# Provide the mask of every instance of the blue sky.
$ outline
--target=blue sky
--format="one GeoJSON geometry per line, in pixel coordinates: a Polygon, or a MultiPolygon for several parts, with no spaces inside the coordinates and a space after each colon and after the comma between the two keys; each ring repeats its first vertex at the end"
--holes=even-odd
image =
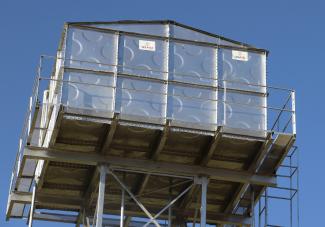
{"type": "MultiPolygon", "coordinates": [[[[174,1],[167,0],[161,1],[140,0],[136,1],[67,1],[60,0],[50,1],[29,1],[1,0],[0,9],[1,28],[0,33],[0,52],[1,80],[0,84],[1,102],[1,122],[0,139],[1,143],[0,176],[0,226],[25,226],[25,221],[5,222],[5,210],[10,176],[15,156],[20,132],[39,57],[42,54],[55,55],[64,21],[105,21],[125,19],[170,19],[258,46],[270,50],[268,69],[270,84],[293,88],[297,90],[297,107],[298,139],[297,143],[300,148],[300,165],[301,169],[300,182],[300,189],[301,227],[321,226],[323,214],[325,180],[323,176],[325,172],[325,154],[322,147],[325,110],[324,99],[324,93],[325,73],[323,68],[325,64],[325,2],[320,0],[298,1],[263,1],[259,0],[241,1],[174,1]]],[[[34,225],[43,227],[45,223],[39,222],[34,225]]],[[[65,226],[58,224],[47,224],[47,226],[65,226]]]]}

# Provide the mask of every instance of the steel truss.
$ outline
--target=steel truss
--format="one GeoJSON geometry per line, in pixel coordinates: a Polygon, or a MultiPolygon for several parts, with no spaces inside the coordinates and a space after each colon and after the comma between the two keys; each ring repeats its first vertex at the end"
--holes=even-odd
{"type": "MultiPolygon", "coordinates": [[[[254,187],[249,187],[251,198],[245,197],[240,198],[240,200],[234,212],[236,214],[244,215],[245,213],[250,212],[250,216],[252,216],[252,220],[251,227],[300,227],[299,214],[299,154],[298,147],[293,146],[279,167],[276,174],[278,181],[278,185],[265,187],[262,193],[258,197],[257,201],[252,200],[254,197],[254,187]],[[256,204],[256,206],[250,208],[238,205],[243,201],[251,200],[252,204],[256,204]]],[[[237,227],[237,225],[221,225],[221,227],[237,227]]]]}
{"type": "MultiPolygon", "coordinates": [[[[184,179],[184,182],[169,185],[170,191],[173,187],[191,182],[183,191],[173,198],[171,197],[164,207],[156,214],[152,214],[129,188],[120,177],[117,176],[116,172],[121,172],[121,170],[116,170],[105,164],[99,164],[97,168],[99,173],[98,192],[96,206],[94,214],[87,214],[84,210],[80,212],[81,218],[81,222],[79,222],[80,216],[76,216],[67,214],[60,214],[39,212],[35,210],[35,205],[37,205],[37,185],[33,185],[33,192],[31,197],[31,201],[30,213],[28,221],[29,227],[32,227],[33,220],[40,220],[73,223],[77,223],[77,226],[95,227],[112,226],[118,226],[122,227],[126,226],[135,227],[141,226],[145,227],[149,226],[164,227],[178,226],[182,227],[190,225],[195,226],[207,226],[207,222],[206,218],[207,212],[207,191],[209,180],[207,176],[199,176],[192,177],[178,176],[172,175],[173,179],[178,178],[184,179]],[[172,207],[175,203],[195,186],[199,186],[201,190],[199,198],[200,207],[195,212],[192,223],[184,219],[178,223],[175,217],[178,214],[173,214],[172,207]],[[109,174],[119,185],[121,189],[121,201],[120,216],[114,215],[114,218],[106,218],[106,214],[104,209],[105,193],[105,188],[107,184],[107,177],[109,174]],[[126,193],[147,216],[147,219],[139,218],[134,218],[140,220],[134,220],[126,225],[125,220],[128,217],[124,214],[125,208],[126,193]],[[167,217],[160,218],[164,212],[167,212],[167,217]]],[[[226,215],[223,217],[215,217],[220,219],[220,223],[236,223],[235,226],[247,227],[250,226],[251,218],[239,218],[234,215],[226,215]]],[[[161,176],[162,174],[151,174],[161,176]]],[[[156,192],[163,189],[157,189],[156,192]]]]}
{"type": "Polygon", "coordinates": [[[300,227],[299,212],[299,153],[298,148],[294,146],[289,153],[285,159],[283,163],[279,168],[277,172],[277,176],[279,180],[279,185],[275,187],[268,187],[261,196],[256,209],[258,218],[256,226],[261,227],[300,227]],[[281,205],[281,213],[275,210],[281,205]],[[287,206],[290,208],[286,210],[283,209],[283,206],[287,206]]]}
{"type": "MultiPolygon", "coordinates": [[[[97,170],[99,173],[98,194],[95,212],[92,216],[84,211],[80,211],[79,217],[71,215],[60,215],[48,213],[42,213],[35,211],[35,203],[37,203],[37,185],[34,183],[32,195],[26,200],[30,200],[31,204],[28,222],[29,227],[32,227],[33,219],[40,220],[46,220],[71,223],[77,223],[77,227],[81,225],[88,227],[93,226],[97,227],[110,226],[118,226],[122,227],[127,226],[153,226],[160,227],[183,226],[209,226],[206,222],[207,192],[207,188],[209,181],[209,176],[187,176],[168,175],[161,173],[155,173],[151,175],[168,176],[174,178],[181,178],[185,180],[180,183],[172,183],[168,186],[170,190],[177,185],[184,184],[188,186],[176,196],[170,199],[160,211],[155,214],[151,213],[128,187],[122,179],[116,173],[126,173],[128,170],[115,169],[108,164],[98,164],[97,170]],[[175,222],[175,215],[172,211],[173,205],[195,186],[200,186],[201,191],[198,199],[200,206],[196,211],[191,221],[182,219],[183,223],[175,222]],[[116,214],[113,218],[106,218],[104,207],[105,195],[105,189],[108,174],[117,182],[121,189],[121,205],[119,218],[116,214]],[[148,219],[139,218],[139,220],[133,220],[128,223],[124,223],[127,218],[125,214],[125,202],[127,196],[135,202],[135,203],[144,213],[148,219]],[[200,220],[198,221],[198,209],[200,212],[200,220]],[[81,222],[77,221],[81,218],[81,222]],[[164,217],[161,217],[164,212],[164,217]]],[[[298,149],[294,145],[277,171],[278,186],[266,186],[261,194],[255,200],[254,188],[251,184],[248,188],[250,197],[242,197],[239,202],[234,211],[234,215],[247,217],[242,223],[230,216],[220,217],[220,224],[214,226],[222,227],[299,227],[299,198],[298,194],[299,188],[298,149]],[[284,215],[285,211],[283,205],[277,204],[273,205],[272,202],[281,200],[289,204],[288,215],[284,215]],[[250,200],[252,207],[244,207],[239,204],[246,200],[250,200]],[[279,222],[279,224],[270,223],[270,219],[273,222],[279,222]],[[253,204],[257,204],[256,208],[253,204]]],[[[163,190],[167,188],[161,188],[154,191],[163,190]]],[[[148,174],[145,172],[137,171],[139,173],[148,174]]],[[[17,197],[22,196],[28,197],[25,195],[16,195],[17,197]]]]}
{"type": "Polygon", "coordinates": [[[101,165],[97,168],[99,168],[100,177],[99,186],[99,190],[97,204],[93,221],[93,225],[97,227],[103,227],[103,216],[106,179],[107,174],[111,175],[119,184],[121,188],[122,195],[120,221],[120,226],[123,227],[124,225],[124,218],[125,191],[132,199],[141,209],[146,215],[150,219],[142,227],[146,227],[153,223],[157,227],[163,226],[158,220],[161,214],[168,210],[168,226],[172,226],[171,207],[185,194],[192,188],[194,184],[200,184],[202,189],[201,198],[201,226],[206,226],[206,197],[207,193],[208,177],[201,177],[193,179],[193,183],[179,194],[179,195],[169,201],[158,213],[154,215],[150,213],[137,197],[130,191],[126,185],[115,173],[113,169],[111,169],[106,165],[101,165]]]}

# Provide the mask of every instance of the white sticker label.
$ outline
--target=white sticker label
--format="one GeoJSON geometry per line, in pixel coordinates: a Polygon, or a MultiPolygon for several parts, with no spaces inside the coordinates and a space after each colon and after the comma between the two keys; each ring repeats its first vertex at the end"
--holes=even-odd
{"type": "Polygon", "coordinates": [[[232,59],[235,60],[244,61],[248,61],[248,52],[233,50],[232,51],[232,59]]]}
{"type": "Polygon", "coordinates": [[[140,50],[155,51],[155,41],[139,40],[139,48],[140,50]]]}

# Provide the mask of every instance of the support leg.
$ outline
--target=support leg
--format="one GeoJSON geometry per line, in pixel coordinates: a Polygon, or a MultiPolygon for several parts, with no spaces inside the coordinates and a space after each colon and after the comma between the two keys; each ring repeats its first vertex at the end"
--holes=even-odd
{"type": "Polygon", "coordinates": [[[254,227],[255,227],[255,205],[254,207],[255,199],[255,194],[254,189],[255,188],[251,187],[251,219],[252,221],[251,226],[254,227]]]}
{"type": "Polygon", "coordinates": [[[265,200],[264,204],[265,202],[264,210],[265,208],[264,213],[265,211],[264,216],[265,214],[264,219],[264,227],[268,227],[268,190],[266,187],[265,192],[265,200]]]}
{"type": "Polygon", "coordinates": [[[104,204],[105,190],[106,178],[107,170],[107,166],[103,165],[102,164],[99,168],[100,175],[98,199],[97,203],[96,222],[96,227],[102,227],[103,215],[104,204]]]}
{"type": "Polygon", "coordinates": [[[168,209],[168,227],[172,227],[172,209],[170,206],[168,209]]]}
{"type": "Polygon", "coordinates": [[[121,200],[121,208],[120,223],[120,227],[124,227],[124,215],[125,199],[125,191],[126,190],[122,189],[121,200]]]}
{"type": "Polygon", "coordinates": [[[33,221],[33,217],[35,205],[35,199],[36,189],[36,185],[33,186],[32,198],[30,210],[29,219],[28,227],[32,227],[33,221]]]}
{"type": "Polygon", "coordinates": [[[207,177],[202,177],[202,181],[201,185],[202,189],[201,200],[201,227],[205,227],[206,225],[206,215],[207,199],[207,191],[208,181],[207,177]]]}
{"type": "MultiPolygon", "coordinates": [[[[168,227],[172,227],[172,207],[171,205],[168,209],[168,227]]],[[[169,188],[169,198],[171,202],[172,199],[172,187],[170,187],[169,188]]],[[[170,178],[169,180],[170,186],[172,185],[172,179],[170,178]]]]}

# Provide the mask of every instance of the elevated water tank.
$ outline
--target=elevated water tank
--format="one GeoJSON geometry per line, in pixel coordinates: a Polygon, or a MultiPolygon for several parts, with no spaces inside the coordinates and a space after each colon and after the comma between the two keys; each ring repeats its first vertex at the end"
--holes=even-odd
{"type": "Polygon", "coordinates": [[[231,129],[242,129],[246,133],[260,132],[256,135],[265,136],[266,124],[266,51],[248,47],[243,44],[220,37],[173,24],[165,22],[158,23],[133,23],[94,24],[80,26],[77,24],[70,24],[66,29],[66,33],[62,43],[62,55],[65,60],[62,75],[57,75],[64,78],[62,102],[70,109],[89,109],[91,115],[111,117],[114,112],[120,113],[120,119],[155,124],[165,124],[167,119],[171,121],[171,125],[201,130],[214,131],[221,125],[231,129]]]}

